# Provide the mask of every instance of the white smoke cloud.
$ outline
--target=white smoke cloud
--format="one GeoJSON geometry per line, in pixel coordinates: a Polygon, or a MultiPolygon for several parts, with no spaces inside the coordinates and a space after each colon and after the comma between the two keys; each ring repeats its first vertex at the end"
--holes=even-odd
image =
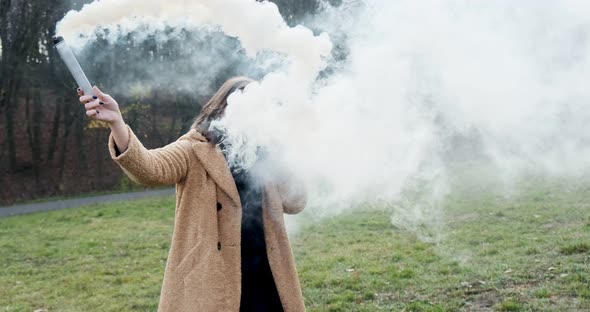
{"type": "Polygon", "coordinates": [[[295,106],[259,110],[263,124],[242,117],[260,104],[248,101],[247,94],[230,106],[224,124],[235,132],[249,132],[264,145],[282,144],[283,151],[291,166],[308,178],[314,190],[322,190],[316,214],[328,214],[340,211],[355,202],[388,202],[393,210],[392,223],[421,232],[428,239],[438,240],[444,219],[444,200],[449,191],[448,173],[451,159],[486,160],[485,166],[493,166],[498,177],[511,180],[529,171],[557,175],[586,173],[590,167],[590,133],[586,127],[590,119],[590,88],[586,88],[590,77],[590,6],[580,1],[539,1],[476,3],[469,1],[375,1],[348,1],[343,8],[327,10],[313,25],[329,31],[331,37],[345,40],[348,51],[348,59],[338,64],[336,73],[322,81],[309,101],[303,100],[295,106]]]}
{"type": "Polygon", "coordinates": [[[129,1],[102,0],[93,3],[78,13],[69,13],[59,26],[59,33],[83,45],[98,25],[124,33],[139,23],[149,23],[152,27],[197,25],[208,23],[218,24],[227,35],[237,37],[250,56],[264,50],[271,50],[287,57],[292,65],[269,74],[262,80],[233,95],[225,117],[218,125],[232,133],[235,159],[251,159],[256,146],[264,146],[281,155],[292,170],[305,178],[313,195],[312,209],[317,215],[334,213],[360,202],[388,202],[395,211],[392,222],[418,230],[422,224],[437,229],[443,216],[441,203],[448,191],[449,162],[455,159],[487,159],[499,174],[515,175],[531,169],[550,174],[568,174],[586,171],[590,168],[590,133],[586,126],[590,121],[590,87],[590,6],[584,1],[434,1],[384,0],[346,1],[338,8],[328,8],[309,23],[314,29],[323,29],[346,47],[346,59],[333,64],[334,73],[318,80],[317,75],[324,67],[331,45],[326,35],[315,36],[305,27],[288,28],[273,5],[246,0],[161,1],[129,1]],[[419,200],[409,201],[418,187],[429,191],[419,200]],[[248,145],[239,145],[243,137],[248,137],[248,145]]]}
{"type": "Polygon", "coordinates": [[[219,26],[226,35],[239,38],[244,49],[249,56],[254,57],[256,53],[265,50],[270,50],[286,54],[298,67],[297,71],[308,71],[312,73],[317,68],[323,66],[323,58],[327,56],[331,49],[331,44],[326,34],[316,36],[306,27],[288,27],[280,14],[276,5],[270,2],[261,2],[246,0],[211,0],[189,1],[127,0],[99,0],[86,5],[79,11],[71,11],[58,23],[56,32],[65,37],[73,48],[78,48],[94,38],[97,28],[106,29],[113,40],[141,28],[147,33],[151,30],[160,30],[169,27],[179,29],[209,25],[219,26]]]}

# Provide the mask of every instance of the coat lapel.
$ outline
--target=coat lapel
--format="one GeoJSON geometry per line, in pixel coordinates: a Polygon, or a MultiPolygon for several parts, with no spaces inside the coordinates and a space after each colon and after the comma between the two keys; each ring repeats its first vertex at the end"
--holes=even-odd
{"type": "Polygon", "coordinates": [[[196,135],[197,142],[193,143],[193,149],[197,157],[202,165],[218,186],[224,192],[232,199],[237,207],[241,205],[238,191],[233,177],[225,159],[220,149],[206,142],[206,139],[196,131],[192,130],[191,132],[192,136],[196,135]]]}

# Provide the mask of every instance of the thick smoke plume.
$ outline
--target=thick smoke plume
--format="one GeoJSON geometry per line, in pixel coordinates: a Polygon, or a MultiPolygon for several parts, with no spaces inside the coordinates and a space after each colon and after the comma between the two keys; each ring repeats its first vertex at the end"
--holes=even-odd
{"type": "Polygon", "coordinates": [[[338,8],[327,6],[320,15],[307,19],[308,26],[328,32],[337,44],[338,59],[328,60],[332,45],[326,35],[315,36],[305,27],[288,28],[273,4],[245,0],[157,1],[102,0],[94,2],[78,12],[70,12],[59,25],[59,33],[81,46],[91,39],[98,26],[114,38],[147,24],[146,32],[166,26],[184,28],[207,24],[219,25],[226,35],[238,38],[250,57],[261,51],[274,51],[284,66],[266,75],[262,80],[231,96],[226,117],[214,125],[228,130],[227,144],[233,147],[231,160],[245,167],[251,166],[258,146],[262,146],[281,157],[291,169],[305,179],[314,197],[312,204],[317,214],[330,214],[362,202],[386,203],[394,209],[393,223],[414,229],[436,229],[442,224],[444,199],[450,188],[449,180],[458,165],[491,166],[500,178],[508,180],[530,171],[553,175],[580,174],[590,168],[590,131],[586,128],[590,121],[590,69],[590,6],[584,1],[506,1],[482,2],[464,1],[344,0],[338,8]],[[329,60],[331,70],[323,72],[329,60]]]}

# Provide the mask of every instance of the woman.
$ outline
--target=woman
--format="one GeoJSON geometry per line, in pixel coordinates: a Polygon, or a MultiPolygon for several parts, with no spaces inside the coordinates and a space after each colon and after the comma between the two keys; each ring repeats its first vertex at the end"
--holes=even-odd
{"type": "Polygon", "coordinates": [[[159,149],[147,150],[124,122],[117,101],[94,86],[95,96],[87,96],[79,89],[80,100],[85,106],[87,115],[91,118],[109,123],[111,130],[109,145],[111,156],[131,179],[139,183],[150,186],[176,184],[176,208],[174,233],[166,266],[159,307],[159,311],[304,311],[305,307],[290,245],[284,224],[283,213],[294,214],[300,212],[306,204],[306,193],[301,184],[296,182],[286,173],[274,173],[259,184],[250,172],[230,169],[219,146],[219,134],[209,131],[210,122],[223,116],[227,103],[228,96],[236,90],[244,88],[252,80],[242,77],[236,77],[227,81],[203,108],[190,131],[175,142],[159,149]]]}

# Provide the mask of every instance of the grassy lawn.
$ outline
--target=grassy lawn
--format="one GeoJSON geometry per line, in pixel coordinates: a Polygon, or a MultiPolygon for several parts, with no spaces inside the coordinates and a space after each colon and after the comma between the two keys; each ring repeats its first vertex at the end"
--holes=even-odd
{"type": "MultiPolygon", "coordinates": [[[[535,181],[535,187],[522,186],[518,194],[507,197],[486,187],[471,186],[453,191],[446,202],[444,240],[438,244],[420,242],[415,235],[390,225],[391,210],[387,206],[369,210],[364,209],[304,225],[292,241],[309,311],[590,311],[590,183],[554,181],[535,181]]],[[[95,206],[0,219],[0,311],[33,311],[37,309],[48,311],[156,311],[157,303],[173,224],[174,200],[171,196],[162,198],[95,206]]]]}

